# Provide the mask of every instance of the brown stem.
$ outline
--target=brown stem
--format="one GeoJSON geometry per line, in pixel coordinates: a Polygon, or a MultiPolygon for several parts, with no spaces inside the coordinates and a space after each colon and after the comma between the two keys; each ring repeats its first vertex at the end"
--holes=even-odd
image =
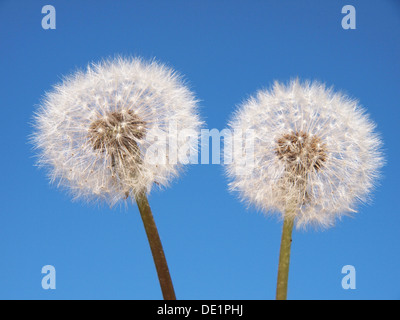
{"type": "Polygon", "coordinates": [[[162,245],[152,213],[146,195],[143,193],[135,198],[138,206],[148,239],[152,254],[156,268],[162,292],[164,300],[176,300],[176,298],[172,282],[167,263],[162,245]]]}
{"type": "Polygon", "coordinates": [[[292,232],[294,224],[294,219],[286,214],[284,219],[282,235],[281,242],[279,262],[277,282],[276,296],[276,300],[287,300],[287,292],[289,272],[290,257],[292,238],[292,232]]]}

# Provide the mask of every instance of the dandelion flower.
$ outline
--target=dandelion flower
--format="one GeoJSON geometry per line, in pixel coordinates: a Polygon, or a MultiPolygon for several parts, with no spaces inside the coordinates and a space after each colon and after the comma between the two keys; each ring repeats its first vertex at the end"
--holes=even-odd
{"type": "MultiPolygon", "coordinates": [[[[38,164],[49,169],[50,180],[60,186],[67,187],[75,197],[90,200],[103,200],[112,205],[129,198],[137,201],[147,232],[157,231],[146,225],[154,223],[146,196],[150,192],[154,185],[165,186],[178,174],[183,166],[181,162],[168,158],[168,150],[174,147],[177,154],[183,149],[188,151],[197,149],[197,141],[192,139],[180,139],[178,133],[187,130],[197,133],[200,123],[196,108],[197,102],[190,90],[184,85],[179,75],[171,69],[155,61],[147,62],[138,58],[127,59],[118,58],[87,66],[87,71],[79,71],[67,77],[46,94],[35,117],[35,131],[32,140],[38,151],[38,164]],[[155,153],[151,152],[158,143],[163,146],[161,157],[154,159],[155,153]]],[[[156,244],[150,243],[155,260],[158,251],[163,250],[157,234],[153,234],[151,238],[157,238],[156,244]]],[[[166,264],[160,268],[166,269],[166,264]]]]}
{"type": "MultiPolygon", "coordinates": [[[[239,107],[230,124],[231,130],[253,131],[254,139],[253,164],[245,167],[243,162],[235,161],[235,152],[232,163],[227,166],[227,172],[231,179],[230,188],[240,193],[242,199],[267,212],[276,212],[285,220],[284,226],[290,234],[294,223],[298,227],[315,226],[328,227],[333,225],[338,218],[355,211],[357,203],[366,201],[379,173],[383,161],[379,136],[374,132],[375,126],[356,101],[317,82],[302,82],[293,79],[287,86],[276,82],[271,90],[259,91],[255,96],[250,98],[239,107]]],[[[283,240],[286,244],[290,246],[290,241],[283,240]]]]}
{"type": "MultiPolygon", "coordinates": [[[[196,101],[193,95],[182,83],[179,76],[172,70],[156,62],[146,62],[139,59],[126,59],[118,58],[89,66],[85,72],[78,72],[64,79],[62,83],[55,86],[53,91],[47,93],[36,115],[36,131],[33,138],[35,146],[40,149],[39,164],[48,167],[51,181],[68,188],[76,198],[82,198],[92,200],[105,200],[112,205],[130,196],[134,196],[144,191],[149,192],[154,185],[165,186],[178,174],[183,165],[177,161],[152,161],[148,157],[153,155],[147,151],[156,143],[155,137],[164,137],[166,151],[173,146],[179,149],[187,146],[188,142],[179,138],[174,130],[169,130],[170,124],[174,123],[178,132],[189,129],[198,131],[199,119],[196,113],[196,101]]],[[[189,147],[193,149],[197,148],[197,143],[192,143],[189,147]]]]}

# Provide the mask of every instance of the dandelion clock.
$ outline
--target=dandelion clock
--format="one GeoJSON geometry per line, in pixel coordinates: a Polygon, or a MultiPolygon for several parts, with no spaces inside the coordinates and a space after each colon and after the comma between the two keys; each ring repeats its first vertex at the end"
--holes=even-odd
{"type": "Polygon", "coordinates": [[[185,162],[169,158],[169,150],[174,149],[173,154],[184,155],[197,150],[197,134],[200,124],[194,96],[183,83],[180,76],[169,68],[155,61],[147,61],[137,58],[116,58],[96,64],[89,65],[85,71],[80,71],[65,78],[46,94],[35,116],[35,131],[31,139],[38,151],[38,164],[47,168],[51,182],[68,189],[74,198],[92,201],[104,201],[111,205],[130,200],[137,203],[144,225],[152,252],[164,299],[175,299],[175,294],[163,249],[146,195],[156,186],[161,187],[167,186],[172,179],[178,176],[185,162]],[[182,138],[181,132],[191,132],[191,139],[182,138]]]}
{"type": "Polygon", "coordinates": [[[283,229],[278,270],[277,299],[286,299],[289,267],[292,229],[294,225],[298,227],[331,227],[341,216],[354,212],[358,203],[367,201],[369,193],[373,187],[383,163],[380,137],[374,132],[375,126],[355,100],[326,88],[322,83],[293,80],[287,85],[275,83],[271,89],[260,91],[241,105],[234,115],[230,123],[231,130],[251,131],[254,137],[251,151],[253,161],[251,165],[245,164],[237,158],[237,152],[232,154],[232,162],[225,167],[231,180],[229,188],[238,192],[243,200],[267,213],[276,213],[283,219],[283,229]]]}

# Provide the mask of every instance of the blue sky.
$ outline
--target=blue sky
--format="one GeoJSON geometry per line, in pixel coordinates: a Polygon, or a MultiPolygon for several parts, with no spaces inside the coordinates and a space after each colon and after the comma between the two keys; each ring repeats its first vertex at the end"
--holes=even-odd
{"type": "MultiPolygon", "coordinates": [[[[294,231],[288,299],[400,299],[399,167],[400,35],[400,2],[395,0],[303,1],[213,1],[209,0],[167,1],[20,1],[0,0],[0,100],[1,112],[0,249],[0,299],[162,299],[161,292],[140,216],[135,206],[110,208],[71,201],[68,195],[48,184],[44,171],[35,168],[32,148],[27,142],[33,113],[43,94],[65,75],[94,61],[117,54],[155,57],[173,67],[183,74],[201,102],[201,115],[208,128],[223,129],[236,105],[260,88],[268,86],[275,80],[286,81],[294,77],[323,81],[359,100],[367,109],[382,135],[387,161],[379,187],[374,191],[372,204],[362,206],[354,218],[345,218],[333,228],[323,231],[294,231]],[[43,290],[41,269],[44,265],[53,265],[57,272],[57,290],[43,290]],[[356,30],[341,29],[342,7],[348,4],[356,6],[356,30]],[[56,30],[43,30],[41,7],[51,3],[56,9],[56,30]],[[344,290],[341,286],[343,265],[353,265],[356,269],[356,290],[344,290]]],[[[163,243],[178,299],[274,299],[281,229],[281,222],[244,205],[227,190],[227,183],[221,165],[190,165],[185,174],[168,189],[151,193],[150,201],[163,243]]]]}

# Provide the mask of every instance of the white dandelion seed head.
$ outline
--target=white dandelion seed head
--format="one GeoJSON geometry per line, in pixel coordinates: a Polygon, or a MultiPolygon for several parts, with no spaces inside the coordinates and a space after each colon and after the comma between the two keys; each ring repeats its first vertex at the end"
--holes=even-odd
{"type": "Polygon", "coordinates": [[[239,107],[230,123],[230,128],[234,130],[252,130],[254,135],[253,165],[247,165],[235,158],[238,153],[233,153],[232,162],[226,166],[227,174],[231,180],[230,185],[231,190],[239,192],[242,199],[266,212],[276,212],[283,217],[286,211],[294,217],[298,228],[311,225],[326,227],[332,226],[337,218],[354,211],[358,202],[365,202],[379,175],[379,171],[384,162],[381,150],[381,140],[375,132],[375,126],[355,100],[326,88],[322,83],[293,81],[286,85],[276,82],[270,90],[259,91],[256,95],[250,98],[239,107]],[[294,206],[295,210],[287,211],[294,206]]]}
{"type": "Polygon", "coordinates": [[[38,150],[38,164],[49,168],[50,180],[70,189],[75,198],[84,198],[88,200],[104,200],[112,205],[123,199],[132,198],[141,192],[150,192],[154,184],[165,186],[179,174],[182,164],[178,161],[168,161],[168,148],[191,150],[197,152],[197,141],[180,139],[177,133],[187,130],[198,133],[200,122],[197,112],[197,101],[191,91],[186,87],[178,74],[171,69],[155,61],[145,61],[139,58],[126,59],[121,57],[88,66],[85,72],[79,71],[67,77],[50,92],[46,94],[35,116],[35,131],[32,137],[32,142],[38,150]],[[154,153],[147,152],[157,143],[164,143],[164,161],[153,161],[154,153]],[[170,130],[173,123],[175,130],[170,130]]]}

